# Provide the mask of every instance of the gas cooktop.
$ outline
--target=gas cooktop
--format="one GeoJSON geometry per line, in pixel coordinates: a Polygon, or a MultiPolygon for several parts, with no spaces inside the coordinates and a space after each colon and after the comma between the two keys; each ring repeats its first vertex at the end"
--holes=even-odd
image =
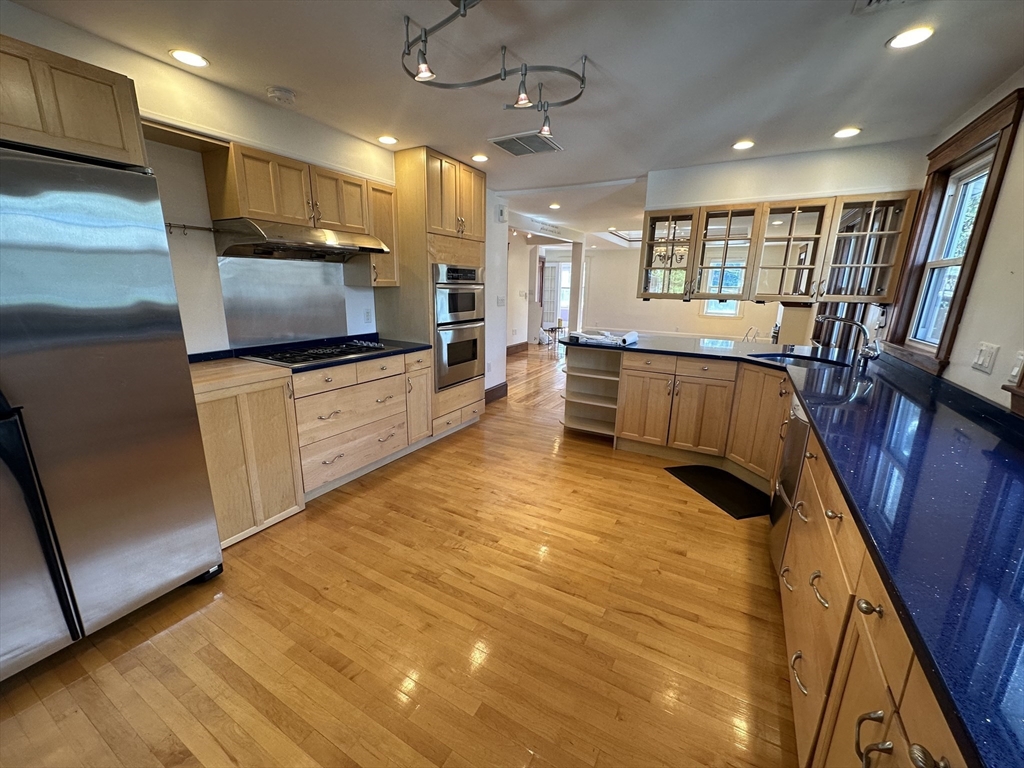
{"type": "Polygon", "coordinates": [[[299,345],[275,349],[264,353],[242,356],[246,359],[296,369],[322,365],[328,363],[348,361],[362,357],[368,357],[382,353],[400,350],[402,347],[390,346],[380,342],[354,340],[343,344],[307,346],[299,345]]]}

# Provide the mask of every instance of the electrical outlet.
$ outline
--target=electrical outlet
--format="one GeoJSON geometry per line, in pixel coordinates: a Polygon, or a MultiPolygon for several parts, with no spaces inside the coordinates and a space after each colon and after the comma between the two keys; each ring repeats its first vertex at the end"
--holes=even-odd
{"type": "Polygon", "coordinates": [[[1013,365],[1008,376],[1008,382],[1016,384],[1022,368],[1024,365],[1024,350],[1020,350],[1017,354],[1013,365]]]}
{"type": "Polygon", "coordinates": [[[368,324],[372,322],[372,314],[370,309],[364,309],[364,323],[368,324]]]}
{"type": "Polygon", "coordinates": [[[492,372],[492,363],[488,362],[486,365],[486,370],[487,374],[492,372]]]}
{"type": "Polygon", "coordinates": [[[504,295],[501,295],[497,296],[497,306],[500,307],[504,307],[506,304],[506,299],[504,295]]]}
{"type": "Polygon", "coordinates": [[[512,337],[514,338],[517,336],[518,330],[515,328],[513,328],[512,331],[512,337]]]}
{"type": "Polygon", "coordinates": [[[985,342],[979,342],[978,349],[974,360],[972,363],[972,368],[991,374],[993,371],[995,359],[1000,346],[985,342]]]}

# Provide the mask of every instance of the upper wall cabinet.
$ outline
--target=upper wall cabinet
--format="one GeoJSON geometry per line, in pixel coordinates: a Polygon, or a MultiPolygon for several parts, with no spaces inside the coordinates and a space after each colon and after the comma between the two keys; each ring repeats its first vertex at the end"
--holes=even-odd
{"type": "Polygon", "coordinates": [[[819,279],[818,300],[823,301],[889,303],[893,301],[904,260],[919,193],[914,191],[882,195],[837,197],[831,228],[827,269],[819,279]]]}
{"type": "Polygon", "coordinates": [[[445,156],[433,150],[426,149],[426,189],[427,233],[452,236],[483,242],[484,238],[486,176],[476,169],[445,156]]]}
{"type": "Polygon", "coordinates": [[[820,301],[891,303],[902,266],[918,195],[916,191],[887,194],[744,204],[646,212],[638,288],[638,298],[715,299],[746,299],[808,304],[820,301]]]}
{"type": "Polygon", "coordinates": [[[145,166],[147,162],[133,83],[127,77],[0,35],[0,139],[130,165],[145,166]]]}
{"type": "Polygon", "coordinates": [[[228,146],[202,153],[211,213],[213,220],[243,217],[304,226],[318,226],[347,232],[366,233],[368,229],[367,188],[364,180],[260,150],[232,143],[228,146]]]}
{"type": "Polygon", "coordinates": [[[683,299],[688,297],[690,257],[692,252],[696,221],[699,214],[699,208],[646,212],[644,224],[641,264],[637,298],[668,298],[683,299]]]}
{"type": "Polygon", "coordinates": [[[813,200],[764,203],[763,208],[762,241],[754,290],[754,299],[760,301],[810,302],[816,300],[820,272],[833,211],[834,198],[813,200]]]}
{"type": "Polygon", "coordinates": [[[394,287],[399,285],[399,260],[397,245],[396,188],[374,182],[367,182],[369,223],[369,233],[380,240],[388,247],[390,252],[386,254],[376,253],[371,254],[372,280],[373,287],[394,287]]]}

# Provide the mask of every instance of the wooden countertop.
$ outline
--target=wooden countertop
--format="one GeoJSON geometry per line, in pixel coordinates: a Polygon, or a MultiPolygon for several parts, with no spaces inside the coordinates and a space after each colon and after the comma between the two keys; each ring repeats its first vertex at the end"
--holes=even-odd
{"type": "Polygon", "coordinates": [[[195,395],[226,388],[291,377],[290,369],[278,366],[233,358],[190,364],[190,371],[195,395]]]}

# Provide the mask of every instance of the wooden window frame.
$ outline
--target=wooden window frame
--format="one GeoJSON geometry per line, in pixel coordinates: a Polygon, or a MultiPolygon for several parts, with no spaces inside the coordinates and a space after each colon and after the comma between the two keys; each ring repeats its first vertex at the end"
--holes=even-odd
{"type": "Polygon", "coordinates": [[[929,162],[926,181],[912,229],[905,265],[895,297],[892,329],[884,347],[888,353],[935,375],[941,374],[948,365],[1008,164],[1024,106],[1024,89],[1017,89],[927,155],[929,162]],[[939,342],[934,352],[927,351],[909,341],[927,260],[932,249],[950,176],[956,169],[991,150],[994,145],[995,154],[990,173],[964,257],[956,288],[939,342]]]}

